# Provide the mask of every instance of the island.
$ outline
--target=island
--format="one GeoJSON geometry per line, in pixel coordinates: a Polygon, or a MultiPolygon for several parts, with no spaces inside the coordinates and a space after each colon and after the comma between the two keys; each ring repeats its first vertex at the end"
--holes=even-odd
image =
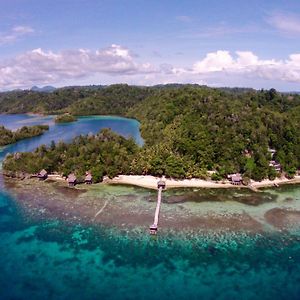
{"type": "Polygon", "coordinates": [[[3,126],[0,126],[0,146],[4,146],[15,143],[16,142],[23,139],[30,138],[36,136],[42,135],[45,131],[49,130],[49,126],[47,125],[36,125],[34,126],[24,126],[16,131],[12,131],[8,129],[3,126]]]}
{"type": "Polygon", "coordinates": [[[48,106],[44,106],[41,112],[54,113],[70,112],[75,115],[96,114],[112,114],[137,119],[141,124],[141,133],[145,143],[141,148],[131,139],[126,139],[107,130],[92,136],[80,136],[68,144],[62,142],[48,147],[42,145],[32,153],[20,153],[8,156],[3,164],[4,173],[14,176],[20,172],[31,174],[36,174],[44,168],[49,174],[54,172],[64,176],[75,175],[78,182],[83,182],[87,173],[93,177],[93,182],[100,182],[104,177],[113,178],[119,175],[153,176],[171,178],[175,180],[209,180],[223,187],[228,183],[234,186],[249,185],[266,180],[276,183],[282,177],[290,181],[300,170],[300,95],[280,93],[274,89],[266,90],[213,88],[195,85],[172,85],[148,87],[139,87],[124,85],[114,85],[107,87],[83,87],[65,88],[46,95],[43,93],[29,99],[27,92],[19,94],[16,99],[10,95],[10,102],[6,101],[7,93],[0,96],[0,103],[4,103],[5,111],[15,110],[21,97],[29,108],[40,98],[49,97],[48,106]]]}
{"type": "Polygon", "coordinates": [[[68,123],[77,121],[77,118],[74,116],[68,113],[67,113],[60,115],[56,116],[55,121],[55,123],[68,123]]]}

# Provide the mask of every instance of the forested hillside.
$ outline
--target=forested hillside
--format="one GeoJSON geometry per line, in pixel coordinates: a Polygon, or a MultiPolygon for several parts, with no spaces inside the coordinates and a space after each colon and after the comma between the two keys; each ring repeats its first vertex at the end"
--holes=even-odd
{"type": "Polygon", "coordinates": [[[145,164],[138,167],[149,167],[147,154],[155,153],[155,159],[162,170],[160,172],[165,173],[168,168],[168,161],[177,165],[178,174],[172,175],[185,176],[189,173],[186,166],[190,165],[199,170],[217,170],[221,176],[234,172],[241,172],[254,179],[261,179],[273,174],[273,168],[269,168],[269,162],[271,158],[268,148],[274,148],[276,152],[274,159],[282,164],[284,170],[292,174],[300,165],[300,96],[288,96],[278,93],[274,90],[266,91],[237,93],[202,87],[198,88],[188,86],[177,89],[163,90],[150,97],[142,103],[137,105],[130,111],[129,116],[134,117],[141,121],[141,130],[147,146],[141,156],[146,158],[145,164]]]}
{"type": "Polygon", "coordinates": [[[273,89],[266,91],[257,91],[249,89],[217,89],[194,85],[173,85],[149,87],[132,87],[125,85],[115,85],[108,87],[79,87],[60,89],[50,93],[14,92],[0,95],[0,112],[67,112],[75,115],[102,114],[109,114],[126,116],[138,119],[141,123],[141,131],[146,145],[137,151],[130,164],[130,168],[126,172],[137,174],[167,175],[175,178],[194,177],[206,177],[206,170],[216,170],[215,178],[221,178],[232,172],[242,172],[244,176],[258,180],[268,177],[273,178],[276,174],[273,168],[268,166],[272,156],[268,149],[276,149],[273,159],[280,163],[288,176],[292,176],[300,166],[300,95],[280,94],[273,89]]]}
{"type": "Polygon", "coordinates": [[[124,115],[127,110],[151,94],[153,89],[124,85],[126,84],[118,84],[105,87],[101,86],[97,87],[92,86],[80,87],[69,87],[57,89],[52,92],[47,93],[29,90],[21,91],[15,91],[0,93],[0,113],[33,113],[52,114],[68,112],[77,115],[84,115],[99,114],[106,115],[111,114],[120,115],[124,115]]]}
{"type": "Polygon", "coordinates": [[[66,176],[71,172],[75,173],[79,181],[84,179],[84,175],[87,170],[91,171],[94,182],[98,182],[102,180],[103,175],[113,177],[119,174],[130,174],[130,164],[134,156],[139,150],[133,139],[126,139],[118,135],[107,129],[104,129],[96,135],[81,136],[77,137],[69,144],[62,142],[55,144],[54,142],[48,147],[43,145],[38,148],[34,152],[24,153],[17,155],[8,155],[3,165],[4,171],[6,175],[16,176],[20,171],[31,174],[38,173],[42,168],[50,172],[58,172],[66,176]]]}
{"type": "Polygon", "coordinates": [[[36,136],[41,135],[46,131],[50,129],[48,125],[24,126],[16,131],[12,131],[0,125],[0,146],[3,146],[14,143],[20,140],[36,136]]]}

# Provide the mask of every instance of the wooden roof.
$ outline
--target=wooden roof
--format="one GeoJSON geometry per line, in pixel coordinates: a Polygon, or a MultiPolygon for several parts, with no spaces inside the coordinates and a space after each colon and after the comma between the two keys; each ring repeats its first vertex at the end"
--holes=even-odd
{"type": "Polygon", "coordinates": [[[235,174],[231,176],[231,180],[235,182],[238,182],[242,180],[242,178],[241,174],[235,174]]]}
{"type": "Polygon", "coordinates": [[[46,170],[44,169],[40,171],[38,175],[43,177],[47,175],[48,174],[46,170]]]}
{"type": "Polygon", "coordinates": [[[76,181],[76,177],[75,174],[71,173],[72,174],[69,174],[67,179],[69,183],[74,183],[76,181]]]}
{"type": "Polygon", "coordinates": [[[92,179],[92,175],[90,173],[86,175],[85,180],[86,181],[91,181],[92,179]]]}
{"type": "Polygon", "coordinates": [[[166,182],[164,180],[160,179],[157,184],[159,188],[160,186],[165,187],[166,186],[166,182]]]}

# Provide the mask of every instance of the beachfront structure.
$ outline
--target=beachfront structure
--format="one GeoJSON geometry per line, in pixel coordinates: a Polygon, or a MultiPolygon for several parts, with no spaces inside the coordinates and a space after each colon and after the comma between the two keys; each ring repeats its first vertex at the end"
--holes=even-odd
{"type": "Polygon", "coordinates": [[[87,172],[86,174],[85,181],[86,184],[92,184],[92,177],[91,173],[87,172]]]}
{"type": "Polygon", "coordinates": [[[165,189],[166,185],[166,182],[162,180],[159,180],[157,186],[159,190],[160,186],[162,189],[165,189]]]}
{"type": "Polygon", "coordinates": [[[44,180],[47,179],[48,175],[47,171],[44,169],[40,171],[37,176],[40,180],[44,180]]]}
{"type": "Polygon", "coordinates": [[[268,152],[271,154],[271,158],[273,158],[273,157],[276,152],[276,150],[274,149],[268,148],[268,152]]]}
{"type": "Polygon", "coordinates": [[[166,185],[165,181],[161,180],[159,180],[157,185],[158,189],[158,193],[157,202],[154,219],[154,223],[150,226],[150,234],[152,235],[156,235],[157,233],[159,217],[161,202],[162,190],[165,189],[166,185]]]}
{"type": "Polygon", "coordinates": [[[233,174],[230,174],[227,176],[229,180],[230,180],[233,185],[240,185],[242,182],[242,178],[241,174],[237,173],[233,174]]]}
{"type": "Polygon", "coordinates": [[[282,168],[281,164],[273,160],[269,162],[269,166],[272,167],[277,171],[275,172],[281,172],[282,168]]]}
{"type": "Polygon", "coordinates": [[[67,179],[69,186],[75,186],[76,184],[77,179],[75,175],[76,174],[71,173],[71,175],[70,173],[67,179]]]}

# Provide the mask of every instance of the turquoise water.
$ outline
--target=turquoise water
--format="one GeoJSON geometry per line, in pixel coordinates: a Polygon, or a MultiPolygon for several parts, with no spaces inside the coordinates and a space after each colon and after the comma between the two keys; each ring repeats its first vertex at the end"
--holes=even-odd
{"type": "Polygon", "coordinates": [[[141,228],[129,232],[99,227],[95,228],[73,223],[64,223],[58,220],[44,220],[34,221],[27,218],[8,195],[0,194],[0,263],[1,267],[0,278],[0,299],[7,299],[174,299],[300,299],[300,236],[284,233],[273,235],[249,235],[241,233],[207,234],[190,233],[188,236],[169,233],[152,240],[141,228]]]}
{"type": "MultiPolygon", "coordinates": [[[[84,225],[79,222],[46,217],[32,218],[22,206],[22,195],[16,202],[11,193],[2,187],[0,195],[0,299],[233,299],[300,299],[300,230],[288,230],[260,233],[254,233],[226,231],[222,232],[202,232],[195,229],[187,232],[166,231],[154,239],[149,236],[147,230],[148,224],[130,230],[97,225],[84,225]]],[[[266,190],[266,193],[274,194],[276,199],[266,203],[262,201],[248,206],[235,201],[227,202],[223,199],[251,196],[250,192],[226,191],[226,198],[220,192],[214,191],[203,194],[202,190],[187,191],[185,199],[180,198],[180,203],[165,203],[172,200],[166,196],[162,208],[164,214],[179,210],[198,212],[205,210],[222,210],[227,207],[241,211],[248,210],[257,218],[262,210],[278,205],[297,207],[300,200],[300,187],[289,187],[276,190],[266,190]],[[205,203],[205,197],[210,200],[213,196],[217,201],[205,203]]],[[[91,130],[99,131],[100,119],[82,118],[77,124],[83,131],[78,130],[75,123],[60,127],[53,124],[51,118],[45,118],[43,122],[49,122],[52,128],[47,139],[31,139],[12,146],[4,151],[22,151],[33,148],[39,143],[50,142],[52,138],[71,138],[71,134],[87,133],[91,130]],[[56,129],[60,136],[54,135],[56,129]]],[[[12,125],[17,122],[24,123],[23,116],[15,116],[12,125]]],[[[142,193],[141,189],[129,189],[134,193],[142,193]]],[[[26,117],[24,122],[32,122],[31,117],[26,117]]],[[[183,193],[175,191],[165,196],[183,193]]]]}
{"type": "Polygon", "coordinates": [[[14,152],[31,151],[40,145],[43,144],[49,145],[53,141],[57,142],[61,140],[65,141],[69,141],[73,138],[81,134],[87,134],[91,133],[94,134],[105,128],[109,128],[125,137],[133,137],[139,145],[144,144],[139,131],[139,122],[135,120],[118,117],[102,116],[79,117],[78,121],[64,124],[54,124],[52,116],[42,117],[44,116],[21,115],[0,115],[0,125],[3,125],[8,128],[14,130],[23,126],[28,126],[40,124],[46,124],[50,126],[49,131],[40,136],[29,139],[22,140],[15,144],[6,147],[0,150],[0,161],[8,152],[14,152]]]}

